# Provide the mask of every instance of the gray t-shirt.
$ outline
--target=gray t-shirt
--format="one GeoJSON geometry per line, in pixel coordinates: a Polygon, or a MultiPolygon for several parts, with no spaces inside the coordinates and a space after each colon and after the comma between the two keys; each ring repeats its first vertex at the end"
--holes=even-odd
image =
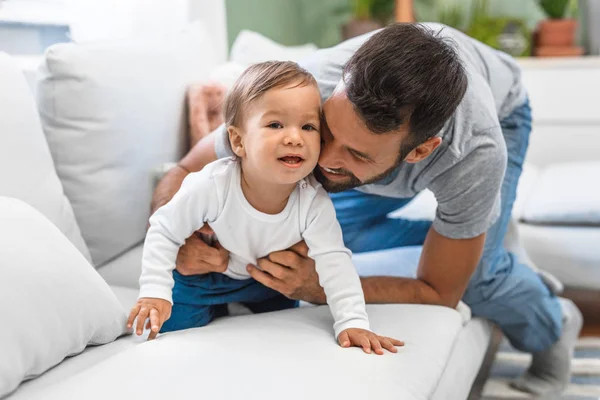
{"type": "MultiPolygon", "coordinates": [[[[468,76],[468,86],[465,96],[452,117],[438,134],[443,140],[441,145],[426,159],[415,164],[402,163],[391,176],[377,183],[362,186],[356,189],[368,193],[397,198],[410,198],[427,188],[434,192],[438,205],[433,226],[441,235],[455,239],[475,237],[487,231],[500,215],[500,190],[507,162],[506,147],[499,121],[525,102],[527,93],[521,83],[519,67],[509,55],[495,50],[454,29],[438,24],[424,24],[435,31],[442,30],[441,35],[454,40],[468,76]]],[[[341,78],[344,65],[354,53],[373,33],[370,33],[344,42],[332,48],[321,49],[299,64],[314,75],[318,83],[323,101],[330,97],[341,78]]],[[[218,129],[215,148],[218,158],[233,155],[225,129],[218,129]]]]}

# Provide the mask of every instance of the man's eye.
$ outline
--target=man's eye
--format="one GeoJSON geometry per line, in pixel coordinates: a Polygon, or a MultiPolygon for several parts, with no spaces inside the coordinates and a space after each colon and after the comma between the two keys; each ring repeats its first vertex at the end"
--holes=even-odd
{"type": "Polygon", "coordinates": [[[359,161],[364,162],[369,161],[366,158],[356,153],[352,152],[351,153],[355,159],[359,161]]]}
{"type": "Polygon", "coordinates": [[[310,131],[317,131],[317,128],[315,126],[308,124],[302,127],[303,130],[310,131]]]}
{"type": "Polygon", "coordinates": [[[274,129],[279,129],[283,128],[282,124],[281,124],[277,122],[273,122],[268,125],[269,128],[274,129]]]}

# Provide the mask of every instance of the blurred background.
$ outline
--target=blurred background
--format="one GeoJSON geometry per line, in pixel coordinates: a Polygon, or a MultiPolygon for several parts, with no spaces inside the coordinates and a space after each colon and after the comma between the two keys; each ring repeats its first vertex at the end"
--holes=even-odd
{"type": "MultiPolygon", "coordinates": [[[[399,19],[440,22],[454,27],[492,46],[516,56],[540,55],[545,56],[600,54],[600,1],[595,0],[325,0],[227,0],[222,14],[228,26],[223,38],[230,46],[243,29],[260,33],[277,42],[288,46],[312,43],[319,47],[332,46],[346,38],[372,30],[399,19]]],[[[15,55],[39,55],[51,44],[73,40],[79,41],[154,35],[179,28],[202,14],[207,7],[221,7],[218,3],[204,0],[0,0],[0,50],[15,55]]]]}

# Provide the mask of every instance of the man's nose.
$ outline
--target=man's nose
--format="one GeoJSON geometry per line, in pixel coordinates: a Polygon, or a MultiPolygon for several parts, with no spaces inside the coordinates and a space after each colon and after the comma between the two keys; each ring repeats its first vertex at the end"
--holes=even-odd
{"type": "Polygon", "coordinates": [[[301,132],[297,129],[293,128],[291,129],[287,129],[285,133],[284,142],[285,145],[296,146],[303,146],[304,142],[301,132]]]}
{"type": "Polygon", "coordinates": [[[334,142],[325,140],[322,142],[320,156],[318,161],[319,165],[324,166],[330,168],[343,168],[344,164],[342,158],[340,155],[340,148],[337,148],[334,142]]]}

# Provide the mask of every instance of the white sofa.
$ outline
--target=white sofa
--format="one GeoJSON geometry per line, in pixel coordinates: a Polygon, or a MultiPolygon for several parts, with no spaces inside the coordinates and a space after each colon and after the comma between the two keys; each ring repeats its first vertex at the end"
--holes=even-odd
{"type": "MultiPolygon", "coordinates": [[[[0,101],[0,148],[11,149],[0,160],[0,195],[20,198],[38,209],[64,233],[101,275],[126,310],[136,299],[143,235],[152,191],[152,171],[158,164],[179,159],[185,148],[184,92],[187,84],[205,79],[211,74],[210,41],[197,32],[182,39],[147,45],[112,44],[54,47],[47,55],[38,90],[38,110],[22,77],[10,57],[0,54],[0,76],[10,76],[2,82],[0,101]]],[[[169,334],[149,343],[127,335],[107,345],[87,348],[83,353],[66,359],[54,368],[20,385],[8,399],[128,398],[136,395],[151,399],[169,396],[177,398],[269,399],[282,397],[286,398],[466,399],[487,351],[493,331],[490,322],[466,317],[448,308],[417,305],[375,305],[368,308],[374,330],[407,341],[397,355],[366,356],[357,349],[345,350],[336,346],[331,335],[331,318],[326,307],[309,307],[276,313],[223,318],[204,328],[169,334]]],[[[414,276],[420,249],[415,247],[355,256],[356,265],[362,275],[386,273],[414,276]]]]}
{"type": "MultiPolygon", "coordinates": [[[[16,197],[32,205],[53,222],[89,261],[82,268],[95,268],[127,311],[136,299],[141,250],[152,190],[152,170],[159,164],[178,159],[185,149],[184,95],[187,84],[206,79],[213,67],[210,57],[210,40],[200,31],[170,40],[141,44],[58,45],[47,53],[37,91],[37,108],[21,73],[9,56],[0,54],[0,140],[0,196],[16,197]]],[[[167,334],[150,343],[127,335],[103,346],[90,347],[35,378],[25,382],[6,398],[11,400],[125,398],[138,395],[148,399],[177,398],[267,399],[286,398],[466,399],[486,353],[493,329],[490,323],[444,307],[416,305],[375,305],[367,307],[374,331],[402,339],[407,343],[396,355],[366,356],[358,349],[341,349],[336,345],[331,331],[332,320],[327,307],[308,307],[276,313],[221,318],[205,328],[167,334]]],[[[376,273],[400,264],[402,269],[393,268],[395,274],[414,275],[420,248],[409,248],[355,257],[361,274],[376,273]]]]}
{"type": "Polygon", "coordinates": [[[537,267],[553,274],[567,287],[600,291],[600,115],[597,108],[600,103],[600,56],[559,59],[525,59],[520,61],[523,72],[523,80],[529,92],[534,122],[524,173],[519,189],[514,215],[519,221],[519,229],[523,244],[530,258],[537,267]]]}

